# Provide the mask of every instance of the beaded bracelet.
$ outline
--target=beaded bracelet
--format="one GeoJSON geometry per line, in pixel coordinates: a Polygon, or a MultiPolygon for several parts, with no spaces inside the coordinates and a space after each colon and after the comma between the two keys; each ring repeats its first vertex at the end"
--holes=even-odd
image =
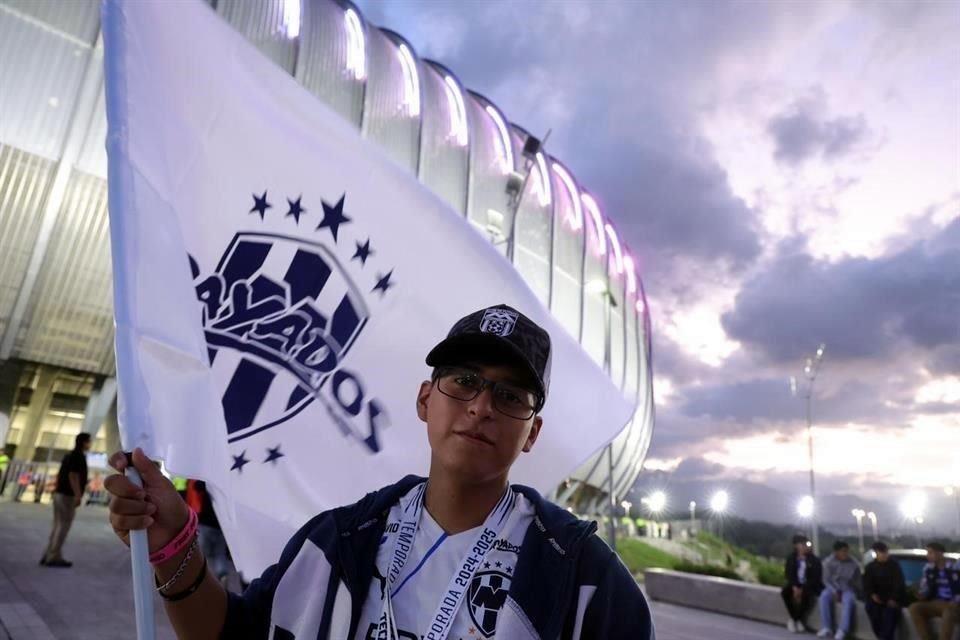
{"type": "Polygon", "coordinates": [[[188,545],[195,536],[198,528],[198,516],[192,509],[189,511],[188,522],[180,532],[161,549],[150,554],[149,559],[152,565],[156,565],[160,564],[175,555],[188,545]]]}

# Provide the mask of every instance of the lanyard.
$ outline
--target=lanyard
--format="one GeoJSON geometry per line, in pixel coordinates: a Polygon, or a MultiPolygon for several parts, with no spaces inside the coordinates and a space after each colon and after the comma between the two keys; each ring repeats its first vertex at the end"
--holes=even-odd
{"type": "MultiPolygon", "coordinates": [[[[425,640],[445,640],[468,588],[473,575],[487,553],[493,546],[513,510],[516,500],[516,495],[509,486],[488,516],[450,581],[424,635],[425,640]]],[[[378,623],[377,640],[400,640],[392,604],[392,596],[396,595],[406,581],[396,584],[413,550],[413,546],[423,509],[426,484],[422,483],[413,490],[411,500],[401,503],[401,520],[388,567],[382,612],[378,623]]],[[[434,546],[435,549],[446,537],[445,533],[434,546]]]]}

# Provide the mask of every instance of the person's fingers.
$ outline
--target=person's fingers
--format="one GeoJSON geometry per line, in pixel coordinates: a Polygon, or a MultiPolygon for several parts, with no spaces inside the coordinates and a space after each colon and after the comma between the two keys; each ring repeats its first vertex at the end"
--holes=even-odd
{"type": "Polygon", "coordinates": [[[129,479],[122,475],[111,475],[104,480],[104,486],[112,495],[124,498],[142,498],[145,494],[144,490],[132,483],[129,479]]]}
{"type": "Polygon", "coordinates": [[[154,519],[149,516],[134,516],[111,514],[110,518],[111,526],[117,531],[125,531],[146,529],[153,525],[154,519]]]}
{"type": "Polygon", "coordinates": [[[126,453],[122,451],[116,451],[109,457],[108,462],[109,465],[116,470],[122,473],[125,469],[127,465],[127,460],[126,453]]]}
{"type": "Polygon", "coordinates": [[[150,502],[144,500],[121,498],[115,496],[111,499],[110,506],[110,511],[115,514],[122,515],[153,515],[157,509],[156,505],[150,502]]]}
{"type": "Polygon", "coordinates": [[[134,449],[132,456],[134,466],[140,474],[145,486],[157,486],[167,481],[156,464],[148,458],[140,447],[134,449]]]}

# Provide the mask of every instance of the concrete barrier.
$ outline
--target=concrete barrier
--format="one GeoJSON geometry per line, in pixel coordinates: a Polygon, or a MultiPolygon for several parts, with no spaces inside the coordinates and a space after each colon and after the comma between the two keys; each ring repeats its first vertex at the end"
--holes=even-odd
{"type": "MultiPolygon", "coordinates": [[[[650,569],[645,572],[645,590],[649,599],[784,626],[788,617],[778,588],[722,578],[658,569],[650,569]]],[[[870,627],[863,603],[858,601],[853,636],[858,640],[877,640],[870,627]]],[[[919,638],[911,622],[908,611],[904,608],[896,640],[913,640],[919,638]]],[[[820,608],[816,604],[806,620],[811,629],[820,629],[820,608]]]]}

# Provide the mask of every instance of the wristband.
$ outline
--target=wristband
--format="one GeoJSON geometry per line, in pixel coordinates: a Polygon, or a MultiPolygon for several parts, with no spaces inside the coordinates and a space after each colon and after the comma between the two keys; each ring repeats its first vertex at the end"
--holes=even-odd
{"type": "Polygon", "coordinates": [[[189,513],[188,522],[180,532],[169,542],[164,547],[157,551],[150,554],[149,559],[152,565],[156,565],[160,564],[172,557],[185,548],[190,544],[197,532],[198,526],[198,518],[196,513],[191,509],[189,513]]]}

